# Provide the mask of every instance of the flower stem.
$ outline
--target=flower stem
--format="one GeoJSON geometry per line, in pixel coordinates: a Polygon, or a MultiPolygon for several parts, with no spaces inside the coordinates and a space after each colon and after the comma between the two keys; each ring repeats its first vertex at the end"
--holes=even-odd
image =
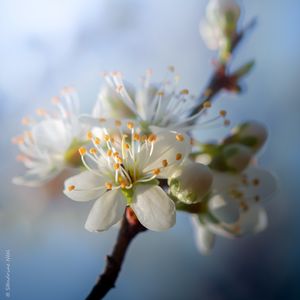
{"type": "Polygon", "coordinates": [[[96,283],[90,293],[85,300],[94,300],[103,299],[110,290],[115,287],[115,283],[121,270],[122,265],[128,248],[131,242],[138,233],[148,230],[138,222],[132,223],[134,222],[129,223],[125,214],[122,221],[120,229],[118,235],[117,240],[111,255],[106,256],[106,264],[105,268],[103,272],[99,277],[96,283]]]}

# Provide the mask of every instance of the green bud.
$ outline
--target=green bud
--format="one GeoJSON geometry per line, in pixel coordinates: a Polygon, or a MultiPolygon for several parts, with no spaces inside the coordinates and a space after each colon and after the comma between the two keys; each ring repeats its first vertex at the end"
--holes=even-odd
{"type": "Polygon", "coordinates": [[[222,155],[224,159],[224,161],[229,170],[237,172],[240,172],[244,170],[249,164],[252,158],[252,151],[248,147],[241,144],[228,144],[230,145],[226,145],[223,149],[222,155]]]}
{"type": "Polygon", "coordinates": [[[235,141],[239,143],[249,147],[250,148],[255,152],[257,151],[263,146],[267,139],[268,134],[266,129],[265,126],[260,123],[255,121],[250,121],[252,122],[247,122],[240,125],[233,129],[233,136],[235,141]]]}
{"type": "Polygon", "coordinates": [[[170,193],[174,196],[180,201],[187,204],[197,203],[202,201],[205,196],[209,191],[211,187],[213,179],[212,173],[208,167],[202,164],[198,163],[190,163],[183,166],[176,170],[169,180],[170,193]]]}

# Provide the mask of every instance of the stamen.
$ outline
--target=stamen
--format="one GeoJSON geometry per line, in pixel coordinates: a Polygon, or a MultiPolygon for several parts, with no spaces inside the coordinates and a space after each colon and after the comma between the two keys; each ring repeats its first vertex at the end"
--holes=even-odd
{"type": "Polygon", "coordinates": [[[207,109],[210,108],[212,107],[210,106],[212,106],[210,101],[206,101],[203,103],[203,107],[207,109]]]}
{"type": "Polygon", "coordinates": [[[168,165],[168,161],[166,159],[162,161],[162,163],[163,167],[167,167],[168,165]]]}
{"type": "Polygon", "coordinates": [[[184,136],[181,134],[177,134],[176,136],[176,140],[182,142],[184,141],[184,136]]]}
{"type": "Polygon", "coordinates": [[[254,186],[258,186],[260,184],[260,180],[257,178],[255,178],[255,180],[254,178],[252,182],[254,186]]]}
{"type": "Polygon", "coordinates": [[[95,155],[97,154],[97,152],[96,148],[92,148],[88,151],[92,154],[95,155]]]}
{"type": "Polygon", "coordinates": [[[67,188],[69,192],[73,191],[75,188],[75,186],[73,185],[69,185],[67,188]]]}
{"type": "Polygon", "coordinates": [[[122,123],[121,122],[120,120],[115,120],[115,125],[116,127],[120,127],[122,123]]]}
{"type": "Polygon", "coordinates": [[[106,142],[110,141],[111,137],[107,134],[103,136],[105,137],[104,138],[106,142]]]}
{"type": "Polygon", "coordinates": [[[111,149],[108,149],[106,153],[108,157],[111,157],[113,153],[111,149]]]}
{"type": "Polygon", "coordinates": [[[134,123],[132,122],[128,122],[127,125],[128,129],[133,129],[134,127],[134,123]]]}
{"type": "Polygon", "coordinates": [[[160,169],[158,168],[153,170],[152,169],[152,173],[155,175],[159,175],[160,173],[160,169]]]}
{"type": "Polygon", "coordinates": [[[99,122],[106,122],[106,118],[101,117],[100,119],[99,117],[99,122]]]}
{"type": "Polygon", "coordinates": [[[85,147],[80,147],[78,150],[81,156],[85,155],[87,151],[85,147]]]}
{"type": "Polygon", "coordinates": [[[120,166],[120,164],[119,163],[115,163],[113,166],[115,170],[119,170],[120,166]]]}
{"type": "Polygon", "coordinates": [[[93,138],[93,135],[91,131],[88,131],[86,137],[87,135],[87,139],[90,140],[93,138]]]}
{"type": "Polygon", "coordinates": [[[94,141],[96,145],[99,145],[101,142],[101,140],[97,137],[95,137],[94,141]]]}
{"type": "Polygon", "coordinates": [[[178,161],[182,159],[182,154],[181,153],[177,153],[176,156],[176,160],[178,161]]]}
{"type": "Polygon", "coordinates": [[[226,117],[227,113],[227,111],[226,110],[222,110],[219,112],[220,116],[225,117],[226,117]]]}
{"type": "Polygon", "coordinates": [[[108,182],[107,183],[106,181],[105,186],[107,190],[111,190],[112,188],[112,183],[108,182]]]}
{"type": "Polygon", "coordinates": [[[157,138],[157,136],[155,134],[151,133],[148,138],[148,141],[151,142],[155,142],[157,138]]]}
{"type": "Polygon", "coordinates": [[[204,93],[205,98],[206,97],[209,97],[211,95],[212,91],[211,89],[207,89],[204,93]]]}
{"type": "Polygon", "coordinates": [[[134,133],[133,138],[135,141],[139,141],[140,139],[140,135],[138,133],[134,133]]]}

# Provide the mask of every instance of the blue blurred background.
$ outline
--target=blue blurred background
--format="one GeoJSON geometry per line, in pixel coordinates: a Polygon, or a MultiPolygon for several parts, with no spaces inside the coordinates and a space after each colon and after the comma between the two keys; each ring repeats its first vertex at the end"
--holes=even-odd
{"type": "MultiPolygon", "coordinates": [[[[86,296],[104,265],[104,256],[111,251],[117,232],[116,228],[102,234],[93,234],[84,230],[83,225],[92,203],[76,203],[60,195],[62,185],[59,181],[41,189],[22,188],[11,184],[12,177],[23,172],[22,166],[14,160],[18,150],[10,143],[11,137],[21,132],[21,117],[32,114],[36,108],[47,106],[50,98],[66,85],[75,86],[80,94],[83,112],[89,112],[93,105],[101,82],[99,72],[107,70],[121,70],[127,79],[136,83],[147,68],[152,67],[156,79],[162,78],[168,65],[175,65],[183,86],[197,94],[203,87],[212,71],[211,61],[215,55],[206,48],[199,35],[199,23],[204,14],[206,0],[143,0],[0,0],[0,120],[1,128],[0,151],[1,155],[0,250],[0,299],[5,298],[5,250],[9,249],[11,254],[11,299],[77,300],[86,296]]],[[[256,236],[235,240],[218,239],[213,254],[207,257],[199,254],[193,240],[192,229],[188,216],[179,213],[177,225],[170,231],[163,233],[148,232],[139,236],[130,249],[116,288],[108,294],[107,299],[231,299],[300,299],[300,207],[299,194],[300,162],[299,156],[300,102],[299,95],[300,58],[300,2],[296,0],[267,0],[263,1],[244,1],[243,23],[257,15],[259,25],[240,47],[234,62],[234,67],[252,58],[256,60],[256,67],[246,81],[247,91],[238,97],[224,93],[220,95],[216,106],[228,109],[233,123],[254,118],[265,123],[271,132],[268,145],[260,156],[260,163],[277,174],[280,184],[280,192],[267,208],[270,218],[267,230],[256,236]]],[[[226,134],[226,129],[198,132],[201,139],[221,137],[226,134]]]]}

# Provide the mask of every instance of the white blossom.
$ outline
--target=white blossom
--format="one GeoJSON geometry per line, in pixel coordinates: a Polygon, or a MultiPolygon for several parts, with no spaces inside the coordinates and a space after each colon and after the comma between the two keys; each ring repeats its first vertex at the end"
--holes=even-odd
{"type": "MultiPolygon", "coordinates": [[[[188,89],[182,89],[177,92],[177,76],[169,78],[157,83],[151,83],[152,72],[148,71],[143,79],[141,87],[136,89],[130,84],[124,81],[121,72],[106,73],[105,77],[107,84],[101,89],[98,100],[95,106],[92,116],[87,115],[80,117],[82,121],[93,126],[98,125],[99,118],[106,118],[135,119],[143,129],[163,128],[176,131],[185,132],[198,128],[204,128],[222,120],[222,125],[225,117],[224,111],[219,115],[209,119],[201,119],[206,116],[207,110],[212,105],[208,102],[202,110],[191,115],[192,110],[197,107],[198,103],[197,99],[189,94],[188,89]]],[[[173,66],[168,74],[174,76],[173,66]]],[[[225,125],[229,123],[226,119],[225,125]]]]}
{"type": "Polygon", "coordinates": [[[151,230],[157,231],[166,230],[175,224],[175,204],[158,185],[157,178],[167,178],[172,169],[183,163],[190,151],[190,137],[179,133],[166,131],[155,134],[144,135],[131,120],[127,124],[126,129],[120,121],[116,120],[114,127],[104,120],[100,136],[94,136],[91,131],[89,135],[93,145],[90,149],[83,147],[79,150],[81,154],[83,163],[87,170],[66,180],[64,193],[73,200],[80,201],[96,200],[84,227],[90,231],[102,231],[108,229],[122,218],[126,205],[131,207],[142,225],[151,230]]]}
{"type": "Polygon", "coordinates": [[[13,138],[12,142],[17,144],[21,153],[17,159],[23,163],[27,169],[26,173],[22,176],[13,178],[13,183],[21,185],[32,186],[38,186],[50,180],[57,175],[68,166],[76,164],[76,157],[73,157],[72,147],[74,147],[76,152],[76,146],[83,142],[83,126],[79,122],[79,101],[76,92],[71,88],[65,88],[62,92],[61,98],[55,96],[52,101],[56,108],[51,111],[47,111],[43,109],[37,109],[36,113],[40,118],[36,120],[27,117],[23,118],[22,122],[28,129],[21,135],[13,138]]]}
{"type": "Polygon", "coordinates": [[[207,203],[199,213],[193,216],[193,222],[195,229],[195,235],[197,243],[201,252],[208,253],[213,244],[214,235],[219,235],[231,238],[243,236],[244,235],[261,231],[267,226],[267,216],[265,210],[260,204],[265,200],[271,197],[276,189],[276,179],[267,171],[257,167],[250,167],[242,173],[235,175],[227,173],[214,172],[214,181],[211,195],[207,203]]]}

